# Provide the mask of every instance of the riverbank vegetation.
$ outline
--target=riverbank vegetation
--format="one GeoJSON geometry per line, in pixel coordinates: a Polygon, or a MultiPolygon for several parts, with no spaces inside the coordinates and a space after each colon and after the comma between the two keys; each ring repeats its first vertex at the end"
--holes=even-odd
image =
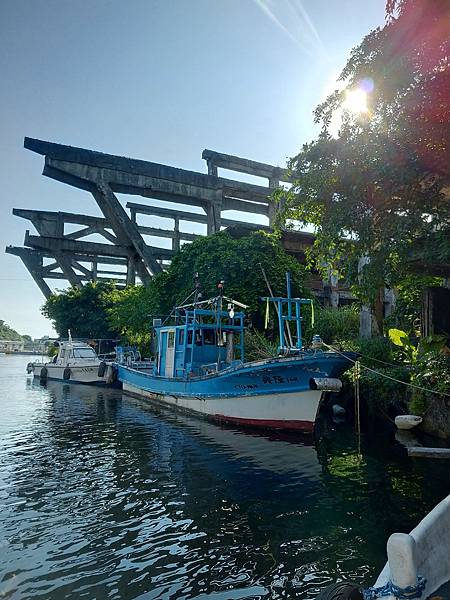
{"type": "Polygon", "coordinates": [[[283,250],[277,234],[257,231],[245,236],[236,238],[225,232],[197,239],[191,244],[186,244],[174,258],[167,270],[154,276],[147,287],[139,285],[118,289],[111,283],[100,282],[88,283],[81,288],[70,288],[53,295],[47,300],[42,309],[43,315],[52,320],[55,329],[61,337],[66,337],[69,328],[74,337],[89,338],[115,338],[120,336],[129,343],[138,345],[143,349],[148,348],[152,318],[168,318],[174,306],[181,303],[192,295],[194,288],[194,274],[199,273],[200,291],[205,299],[217,295],[217,284],[223,280],[225,285],[225,295],[231,297],[248,306],[246,311],[251,318],[254,327],[261,329],[264,321],[265,305],[260,302],[260,296],[268,294],[263,272],[267,276],[274,294],[285,295],[285,272],[290,271],[292,275],[292,294],[310,297],[307,287],[307,270],[294,258],[283,250]]]}
{"type": "Polygon", "coordinates": [[[22,335],[8,325],[4,320],[0,320],[0,340],[23,341],[21,340],[27,341],[31,341],[31,337],[27,335],[22,335]]]}

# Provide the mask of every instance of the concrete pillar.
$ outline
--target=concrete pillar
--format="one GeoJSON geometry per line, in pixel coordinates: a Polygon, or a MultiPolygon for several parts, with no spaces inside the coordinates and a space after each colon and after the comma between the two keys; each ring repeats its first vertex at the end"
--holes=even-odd
{"type": "MultiPolygon", "coordinates": [[[[269,226],[272,227],[276,220],[278,212],[278,208],[279,208],[275,202],[269,198],[268,212],[269,222],[269,226]]],[[[273,191],[279,187],[280,182],[278,177],[269,177],[269,188],[273,191]]]]}
{"type": "Polygon", "coordinates": [[[129,257],[127,263],[127,268],[126,285],[135,285],[136,273],[136,261],[135,257],[129,257]]]}
{"type": "Polygon", "coordinates": [[[172,250],[177,253],[180,249],[180,241],[179,218],[175,217],[174,222],[174,236],[172,240],[172,250]]]}
{"type": "Polygon", "coordinates": [[[211,235],[215,233],[220,231],[221,225],[221,217],[222,203],[223,193],[221,189],[217,190],[216,199],[208,204],[206,208],[207,214],[207,235],[211,235]]]}
{"type": "MultiPolygon", "coordinates": [[[[360,313],[360,326],[359,333],[360,337],[365,338],[372,338],[372,315],[370,306],[366,304],[361,306],[360,313]]],[[[368,256],[364,256],[359,259],[358,266],[358,270],[360,280],[361,279],[363,270],[366,265],[370,263],[370,259],[368,256]]]]}
{"type": "Polygon", "coordinates": [[[396,295],[394,290],[389,288],[385,288],[384,291],[384,316],[386,317],[390,316],[395,308],[396,295]]]}
{"type": "Polygon", "coordinates": [[[208,176],[209,175],[217,177],[218,175],[218,169],[216,165],[209,159],[207,161],[208,176]]]}

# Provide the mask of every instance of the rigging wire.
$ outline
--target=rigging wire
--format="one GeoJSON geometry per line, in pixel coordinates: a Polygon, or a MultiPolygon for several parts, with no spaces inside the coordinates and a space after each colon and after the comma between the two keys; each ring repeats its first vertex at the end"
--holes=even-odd
{"type": "MultiPolygon", "coordinates": [[[[403,381],[378,371],[360,363],[361,367],[366,370],[385,378],[404,385],[427,392],[433,394],[448,397],[450,398],[450,394],[443,392],[441,392],[413,384],[409,382],[405,382],[403,381]]],[[[349,361],[354,364],[357,362],[335,348],[334,347],[323,342],[323,345],[339,354],[349,361]]]]}

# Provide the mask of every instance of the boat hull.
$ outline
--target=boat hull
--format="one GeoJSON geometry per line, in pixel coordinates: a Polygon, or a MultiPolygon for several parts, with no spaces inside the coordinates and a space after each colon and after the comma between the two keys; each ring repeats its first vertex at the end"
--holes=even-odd
{"type": "Polygon", "coordinates": [[[177,396],[172,394],[161,394],[140,388],[128,383],[123,382],[123,391],[132,395],[141,397],[167,405],[186,412],[194,413],[218,422],[234,424],[244,426],[309,432],[313,430],[317,411],[323,392],[312,390],[300,393],[296,392],[280,394],[270,394],[246,396],[235,396],[226,398],[177,396]]]}
{"type": "Polygon", "coordinates": [[[189,378],[172,378],[157,376],[122,365],[118,365],[118,378],[122,383],[125,392],[218,421],[254,427],[301,431],[312,431],[324,389],[315,389],[315,383],[320,380],[331,383],[352,364],[342,356],[323,353],[317,356],[283,358],[249,363],[207,375],[189,378]]]}
{"type": "Polygon", "coordinates": [[[45,364],[39,363],[34,363],[31,371],[34,377],[44,379],[64,381],[66,383],[76,383],[94,385],[106,385],[106,381],[104,377],[99,377],[98,375],[99,365],[97,364],[82,366],[73,366],[67,367],[49,363],[45,364]],[[41,371],[44,366],[47,370],[47,374],[46,377],[41,378],[41,371]],[[70,378],[64,378],[64,372],[68,367],[70,370],[70,378]]]}

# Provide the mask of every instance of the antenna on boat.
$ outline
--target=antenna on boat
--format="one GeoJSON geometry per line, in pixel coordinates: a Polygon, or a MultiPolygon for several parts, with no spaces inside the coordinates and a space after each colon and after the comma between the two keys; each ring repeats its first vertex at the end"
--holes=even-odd
{"type": "MultiPolygon", "coordinates": [[[[218,321],[217,342],[217,346],[223,346],[222,329],[222,311],[223,307],[224,289],[225,282],[224,279],[221,279],[217,286],[219,294],[218,299],[218,321]]],[[[219,356],[218,363],[220,359],[220,353],[219,356]]]]}
{"type": "Polygon", "coordinates": [[[201,288],[201,284],[198,271],[197,273],[196,271],[194,274],[194,304],[195,304],[202,298],[202,294],[200,290],[201,288]]]}

